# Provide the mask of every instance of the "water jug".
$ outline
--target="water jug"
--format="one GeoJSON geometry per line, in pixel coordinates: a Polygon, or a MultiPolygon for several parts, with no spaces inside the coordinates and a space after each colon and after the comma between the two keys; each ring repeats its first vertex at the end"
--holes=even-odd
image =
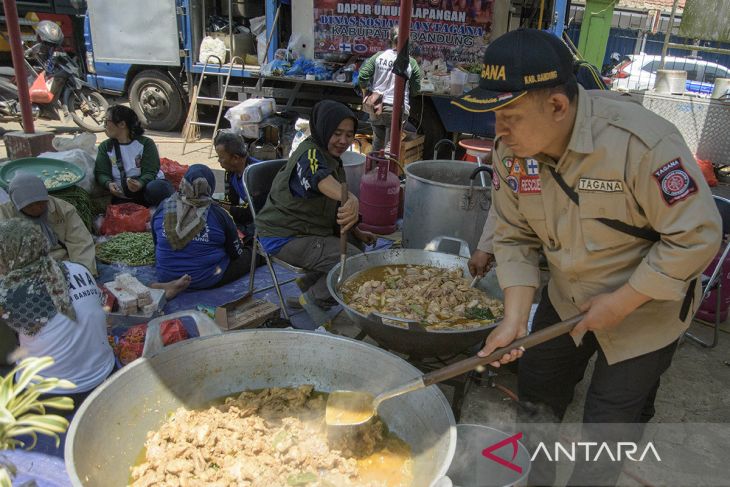
{"type": "Polygon", "coordinates": [[[400,180],[397,174],[397,164],[390,161],[389,156],[381,152],[371,152],[367,157],[365,163],[365,173],[362,177],[360,184],[360,212],[362,216],[362,221],[359,227],[364,230],[383,235],[395,233],[400,197],[400,180]]]}

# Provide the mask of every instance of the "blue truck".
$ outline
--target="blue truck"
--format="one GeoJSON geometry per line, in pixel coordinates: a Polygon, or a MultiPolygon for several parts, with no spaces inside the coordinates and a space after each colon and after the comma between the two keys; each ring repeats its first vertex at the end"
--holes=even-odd
{"type": "MultiPolygon", "coordinates": [[[[163,131],[177,131],[185,121],[194,86],[198,83],[204,66],[198,61],[200,42],[206,34],[206,21],[212,12],[205,9],[212,4],[203,0],[127,0],[120,2],[89,0],[84,32],[88,82],[104,93],[127,96],[133,109],[145,120],[151,129],[163,131]]],[[[241,64],[230,67],[225,64],[221,67],[209,65],[207,71],[225,73],[231,68],[231,81],[226,93],[222,93],[224,77],[207,76],[198,100],[199,104],[218,105],[215,97],[225,97],[225,106],[232,106],[249,97],[267,97],[276,99],[279,109],[306,113],[316,101],[325,98],[334,99],[356,106],[362,101],[353,84],[330,81],[312,81],[296,78],[262,76],[257,67],[241,64]]],[[[469,114],[451,105],[451,97],[426,93],[411,98],[411,120],[426,136],[423,152],[430,154],[435,141],[457,132],[489,136],[493,134],[493,116],[489,114],[469,114]]],[[[266,36],[270,38],[269,59],[273,59],[279,40],[276,0],[253,2],[246,0],[220,0],[229,7],[221,9],[230,16],[237,4],[257,4],[266,18],[266,36]]],[[[314,18],[310,6],[309,19],[314,18]]]]}

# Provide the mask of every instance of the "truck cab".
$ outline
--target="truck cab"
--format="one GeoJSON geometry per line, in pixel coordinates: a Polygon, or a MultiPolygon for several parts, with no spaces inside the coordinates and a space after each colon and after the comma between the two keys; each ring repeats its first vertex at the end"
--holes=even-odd
{"type": "Polygon", "coordinates": [[[187,111],[187,100],[184,73],[185,51],[180,47],[185,45],[188,33],[187,24],[181,17],[189,11],[189,0],[126,0],[122,2],[106,2],[90,0],[84,23],[84,38],[86,53],[87,81],[102,92],[120,96],[127,95],[131,106],[151,130],[173,131],[182,127],[187,111]]]}

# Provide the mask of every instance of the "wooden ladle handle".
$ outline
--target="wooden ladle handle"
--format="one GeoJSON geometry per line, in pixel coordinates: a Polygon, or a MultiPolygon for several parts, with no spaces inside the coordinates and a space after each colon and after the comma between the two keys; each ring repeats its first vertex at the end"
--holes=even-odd
{"type": "Polygon", "coordinates": [[[505,354],[516,348],[523,347],[526,349],[545,342],[554,338],[570,332],[583,319],[584,315],[580,314],[566,320],[538,331],[516,340],[506,347],[500,348],[485,357],[474,356],[457,362],[424,375],[423,378],[424,385],[427,386],[450,379],[468,372],[476,368],[490,363],[501,358],[505,354]]]}

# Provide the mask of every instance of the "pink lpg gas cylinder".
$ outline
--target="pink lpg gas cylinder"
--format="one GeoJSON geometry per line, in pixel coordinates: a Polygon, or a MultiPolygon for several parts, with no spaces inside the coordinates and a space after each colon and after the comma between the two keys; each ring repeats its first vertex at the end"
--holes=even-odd
{"type": "MultiPolygon", "coordinates": [[[[723,263],[718,279],[722,282],[722,294],[720,297],[720,322],[726,321],[728,314],[728,310],[730,307],[730,255],[723,263]]],[[[695,316],[701,320],[712,322],[715,321],[717,298],[717,288],[709,293],[705,300],[701,304],[695,316]]],[[[719,263],[720,253],[719,253],[704,272],[704,275],[710,277],[719,263]]]]}
{"type": "Polygon", "coordinates": [[[383,235],[387,235],[395,232],[398,213],[400,190],[400,182],[397,172],[397,165],[389,160],[382,152],[372,152],[367,156],[365,164],[365,174],[361,177],[360,190],[360,212],[362,216],[362,221],[359,227],[364,230],[383,235]]]}

